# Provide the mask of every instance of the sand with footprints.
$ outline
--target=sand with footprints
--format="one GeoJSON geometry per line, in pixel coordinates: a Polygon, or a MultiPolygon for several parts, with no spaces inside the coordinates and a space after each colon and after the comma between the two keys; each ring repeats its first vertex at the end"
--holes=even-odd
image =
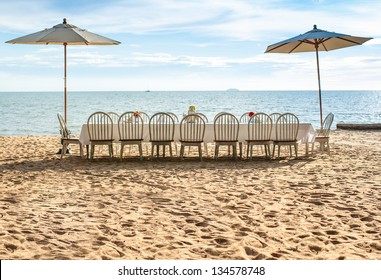
{"type": "Polygon", "coordinates": [[[0,259],[198,259],[381,259],[381,131],[332,131],[331,142],[331,154],[317,153],[310,157],[302,156],[298,159],[283,158],[269,161],[259,158],[252,160],[238,160],[205,158],[201,163],[196,159],[175,160],[126,159],[121,162],[117,159],[98,158],[92,161],[79,158],[75,146],[73,156],[66,156],[62,161],[55,153],[59,147],[59,137],[0,137],[0,205],[1,209],[0,230],[0,259]]]}

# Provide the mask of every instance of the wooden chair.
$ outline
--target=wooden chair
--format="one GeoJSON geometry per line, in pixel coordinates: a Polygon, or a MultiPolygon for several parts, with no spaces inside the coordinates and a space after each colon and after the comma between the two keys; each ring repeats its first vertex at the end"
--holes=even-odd
{"type": "Polygon", "coordinates": [[[163,148],[163,157],[165,157],[165,146],[169,146],[170,155],[172,158],[172,144],[174,141],[174,132],[175,122],[171,115],[163,112],[155,113],[150,119],[149,124],[149,131],[151,146],[152,144],[151,151],[151,157],[153,157],[154,151],[155,146],[156,148],[156,156],[159,157],[159,149],[161,145],[163,148]]]}
{"type": "Polygon", "coordinates": [[[272,113],[269,115],[272,120],[272,122],[274,125],[277,121],[277,120],[281,114],[282,113],[272,113]]]}
{"type": "Polygon", "coordinates": [[[108,112],[107,114],[110,116],[114,124],[117,124],[119,119],[119,114],[118,114],[114,112],[108,112]]]}
{"type": "Polygon", "coordinates": [[[150,117],[149,116],[148,114],[142,111],[140,111],[138,112],[141,117],[143,120],[144,124],[148,124],[149,122],[150,117]]]}
{"type": "Polygon", "coordinates": [[[167,114],[168,114],[172,117],[175,122],[175,123],[179,123],[179,119],[178,119],[177,115],[171,112],[167,112],[167,114]]]}
{"type": "Polygon", "coordinates": [[[191,114],[186,116],[181,120],[180,125],[180,141],[181,145],[180,152],[180,158],[183,159],[184,151],[185,146],[197,146],[199,154],[199,159],[202,160],[202,150],[201,145],[203,142],[205,131],[205,121],[200,115],[196,114],[191,114]]]}
{"type": "MultiPolygon", "coordinates": [[[[229,113],[220,113],[215,117],[214,124],[215,160],[218,158],[219,148],[221,146],[227,146],[233,148],[233,157],[237,160],[237,148],[238,140],[239,126],[239,122],[237,118],[233,115],[229,113]]],[[[240,148],[240,154],[242,153],[241,146],[240,148]]]]}
{"type": "Polygon", "coordinates": [[[109,153],[110,157],[113,157],[113,122],[111,117],[107,113],[103,112],[95,112],[88,118],[87,125],[89,135],[90,139],[90,158],[93,159],[94,155],[94,147],[97,145],[107,145],[109,148],[109,153]]]}
{"type": "Polygon", "coordinates": [[[121,145],[120,150],[120,159],[124,158],[123,155],[124,146],[129,145],[129,146],[138,145],[140,160],[142,160],[142,152],[143,130],[143,126],[144,122],[142,117],[140,113],[129,111],[131,112],[126,112],[122,114],[118,120],[118,126],[119,140],[121,145]]]}
{"type": "MultiPolygon", "coordinates": [[[[317,130],[317,134],[315,138],[315,142],[318,142],[320,147],[320,151],[324,151],[326,150],[330,155],[329,136],[330,130],[334,119],[334,115],[333,113],[329,113],[325,118],[323,122],[323,126],[322,129],[317,130]]],[[[314,150],[314,146],[312,146],[312,151],[314,150]]]]}
{"type": "Polygon", "coordinates": [[[264,113],[257,113],[250,118],[247,125],[248,129],[248,137],[246,141],[247,145],[247,157],[249,157],[249,151],[250,153],[250,159],[252,159],[253,147],[257,145],[260,146],[264,146],[265,150],[265,154],[267,158],[271,158],[270,146],[272,143],[271,139],[272,125],[272,121],[270,116],[264,113]]]}
{"type": "Polygon", "coordinates": [[[208,123],[209,121],[206,115],[202,113],[197,112],[196,114],[202,117],[205,123],[208,123]]]}
{"type": "Polygon", "coordinates": [[[299,121],[296,115],[290,113],[286,113],[280,115],[277,120],[275,129],[276,133],[276,138],[273,142],[274,146],[273,147],[273,158],[274,156],[276,146],[278,146],[278,159],[280,156],[280,146],[289,146],[290,156],[292,158],[292,146],[294,146],[296,157],[298,157],[298,143],[297,136],[299,129],[299,121]]]}
{"type": "Polygon", "coordinates": [[[73,138],[71,134],[71,132],[67,127],[66,123],[60,113],[57,114],[60,126],[61,142],[62,146],[61,151],[61,160],[64,154],[65,156],[69,144],[78,144],[79,146],[80,152],[80,156],[83,157],[83,149],[82,145],[79,140],[79,138],[73,138]]]}
{"type": "Polygon", "coordinates": [[[251,112],[246,112],[240,116],[239,122],[242,124],[244,123],[248,123],[248,122],[250,118],[249,113],[251,112]]]}
{"type": "Polygon", "coordinates": [[[213,123],[215,122],[215,121],[220,115],[228,113],[229,112],[220,112],[216,114],[214,118],[213,123]]]}

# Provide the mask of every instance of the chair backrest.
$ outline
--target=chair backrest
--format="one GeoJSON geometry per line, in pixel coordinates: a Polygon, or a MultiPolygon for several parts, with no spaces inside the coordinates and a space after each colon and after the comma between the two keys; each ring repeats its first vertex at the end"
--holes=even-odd
{"type": "Polygon", "coordinates": [[[217,113],[214,117],[213,124],[217,118],[221,115],[229,112],[221,112],[217,113]]]}
{"type": "Polygon", "coordinates": [[[210,122],[209,121],[206,115],[202,113],[196,112],[198,113],[194,113],[202,117],[205,122],[206,123],[210,122]]]}
{"type": "Polygon", "coordinates": [[[122,140],[142,140],[143,138],[143,126],[144,122],[142,117],[140,113],[130,111],[124,113],[119,117],[118,121],[118,125],[119,139],[122,140]]]}
{"type": "Polygon", "coordinates": [[[299,120],[297,116],[291,113],[284,113],[279,116],[277,120],[275,130],[276,128],[276,140],[279,141],[295,141],[297,140],[297,136],[299,129],[299,120]]]}
{"type": "Polygon", "coordinates": [[[273,124],[275,124],[276,123],[278,118],[281,114],[282,113],[272,113],[269,115],[272,120],[273,124]]]}
{"type": "Polygon", "coordinates": [[[250,112],[246,112],[240,116],[239,122],[242,123],[248,123],[249,118],[250,120],[249,113],[250,112]]]}
{"type": "Polygon", "coordinates": [[[232,114],[224,112],[225,113],[220,113],[215,117],[214,124],[214,135],[215,141],[238,141],[239,126],[239,122],[237,118],[232,114]]]}
{"type": "Polygon", "coordinates": [[[57,115],[59,122],[60,126],[60,130],[61,138],[66,138],[66,139],[71,137],[71,134],[70,129],[69,131],[66,125],[66,121],[65,123],[64,119],[60,113],[57,113],[57,115]]]}
{"type": "Polygon", "coordinates": [[[269,141],[271,137],[272,128],[272,124],[273,124],[270,116],[264,113],[257,113],[250,118],[248,122],[248,140],[269,141]]]}
{"type": "Polygon", "coordinates": [[[144,124],[148,124],[149,122],[150,117],[149,116],[146,112],[140,111],[138,112],[141,117],[142,117],[144,124]]]}
{"type": "Polygon", "coordinates": [[[119,114],[118,114],[114,112],[108,112],[107,114],[111,117],[114,124],[117,124],[119,119],[119,114]]]}
{"type": "Polygon", "coordinates": [[[175,114],[171,112],[165,112],[168,114],[172,117],[176,124],[177,122],[178,124],[179,120],[176,114],[175,114]]]}
{"type": "Polygon", "coordinates": [[[92,114],[91,114],[87,122],[88,131],[90,139],[90,141],[99,140],[113,140],[113,122],[111,117],[107,113],[103,112],[96,112],[92,114]]]}
{"type": "Polygon", "coordinates": [[[334,119],[334,115],[333,113],[329,113],[325,118],[323,122],[323,126],[322,129],[319,130],[318,135],[318,136],[327,137],[329,136],[331,126],[334,119]]]}
{"type": "Polygon", "coordinates": [[[150,141],[173,141],[174,139],[174,132],[175,122],[172,116],[167,113],[161,112],[155,114],[150,118],[149,123],[149,129],[150,141]]]}
{"type": "Polygon", "coordinates": [[[205,122],[203,118],[199,115],[197,114],[191,114],[187,115],[181,120],[180,125],[180,141],[197,142],[202,142],[204,137],[205,131],[205,122]]]}

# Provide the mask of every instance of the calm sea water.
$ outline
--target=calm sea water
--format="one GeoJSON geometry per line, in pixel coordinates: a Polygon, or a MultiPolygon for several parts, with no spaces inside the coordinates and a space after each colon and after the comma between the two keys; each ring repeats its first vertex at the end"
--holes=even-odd
{"type": "MultiPolygon", "coordinates": [[[[319,108],[317,91],[202,91],[158,92],[153,91],[149,92],[68,92],[68,126],[74,134],[79,134],[82,124],[86,123],[89,115],[96,111],[116,112],[121,114],[126,111],[144,111],[150,115],[159,111],[166,111],[175,113],[180,117],[185,113],[190,105],[195,105],[198,112],[204,113],[211,121],[216,113],[223,111],[231,112],[239,117],[245,112],[249,111],[270,113],[275,112],[291,112],[297,115],[301,122],[307,122],[312,123],[314,127],[319,127],[319,108]]],[[[63,114],[63,92],[0,92],[0,135],[59,135],[59,126],[57,116],[58,111],[63,114]]],[[[337,122],[352,123],[381,123],[381,91],[324,91],[322,95],[323,103],[323,116],[331,112],[335,113],[334,130],[337,122]]]]}

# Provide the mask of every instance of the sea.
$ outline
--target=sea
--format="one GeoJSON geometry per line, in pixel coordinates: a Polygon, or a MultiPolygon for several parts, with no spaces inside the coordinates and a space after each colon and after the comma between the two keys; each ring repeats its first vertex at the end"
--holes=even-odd
{"type": "MultiPolygon", "coordinates": [[[[226,91],[127,91],[67,92],[67,125],[73,134],[79,134],[82,126],[93,112],[100,111],[122,113],[128,111],[143,111],[150,115],[159,112],[173,112],[180,118],[187,112],[190,105],[196,106],[196,111],[205,114],[211,123],[218,112],[230,112],[238,117],[247,112],[264,112],[269,114],[273,112],[283,113],[288,112],[296,114],[302,123],[311,123],[317,129],[320,125],[319,101],[317,91],[250,91],[228,90],[226,91]]],[[[59,135],[59,125],[57,117],[57,112],[63,115],[64,107],[63,92],[0,92],[0,136],[22,136],[59,135]]],[[[381,91],[322,91],[323,117],[331,112],[335,115],[332,129],[336,129],[336,123],[381,123],[381,91]]]]}

